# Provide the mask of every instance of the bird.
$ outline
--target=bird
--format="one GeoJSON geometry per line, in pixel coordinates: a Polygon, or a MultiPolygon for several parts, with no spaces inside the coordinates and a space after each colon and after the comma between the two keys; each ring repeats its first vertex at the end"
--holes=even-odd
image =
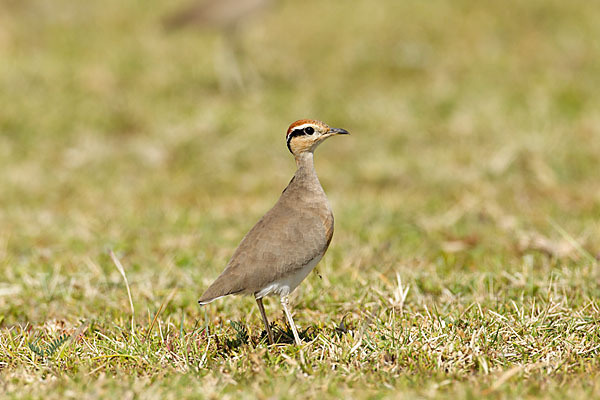
{"type": "Polygon", "coordinates": [[[253,71],[249,62],[249,58],[245,53],[242,39],[246,34],[247,22],[259,17],[271,6],[273,0],[193,0],[190,4],[163,19],[163,26],[168,31],[174,31],[184,28],[193,27],[205,30],[212,30],[219,33],[213,53],[214,69],[218,79],[220,88],[226,91],[240,89],[244,90],[249,78],[259,78],[252,75],[253,71]]]}
{"type": "Polygon", "coordinates": [[[165,18],[163,22],[166,29],[171,30],[182,28],[189,26],[212,27],[231,31],[236,29],[247,19],[253,15],[259,13],[270,5],[272,0],[195,0],[194,1],[165,18]]]}
{"type": "Polygon", "coordinates": [[[289,307],[289,296],[315,267],[327,250],[332,239],[334,228],[334,219],[331,207],[314,168],[314,151],[324,141],[333,136],[350,134],[346,129],[333,128],[318,120],[302,119],[292,123],[286,131],[286,140],[287,148],[294,157],[297,167],[296,172],[276,203],[254,226],[243,238],[223,271],[203,293],[198,301],[200,305],[205,305],[225,296],[247,294],[255,297],[268,336],[269,344],[274,344],[273,336],[262,301],[267,296],[279,296],[281,304],[293,334],[296,345],[301,345],[301,341],[289,307]]]}

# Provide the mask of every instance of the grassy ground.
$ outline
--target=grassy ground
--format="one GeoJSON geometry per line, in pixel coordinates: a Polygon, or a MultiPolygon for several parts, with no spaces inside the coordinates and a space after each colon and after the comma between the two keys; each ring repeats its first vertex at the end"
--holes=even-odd
{"type": "MultiPolygon", "coordinates": [[[[588,1],[427,1],[283,2],[245,29],[241,44],[245,89],[222,90],[212,65],[216,33],[191,31],[166,34],[160,26],[161,15],[176,8],[174,3],[151,1],[82,2],[4,1],[0,14],[0,387],[5,397],[84,398],[278,397],[295,399],[302,395],[363,398],[404,397],[592,398],[600,396],[600,224],[600,90],[600,6],[588,1]],[[351,131],[351,136],[332,139],[317,150],[316,166],[336,216],[336,232],[328,254],[292,299],[296,322],[305,332],[306,344],[266,347],[259,312],[250,298],[226,298],[201,309],[195,304],[199,295],[223,268],[243,234],[273,204],[295,170],[284,141],[285,129],[295,118],[318,118],[351,131]],[[130,306],[125,281],[108,253],[113,249],[124,268],[132,298],[130,306]]],[[[265,304],[285,343],[286,324],[277,301],[265,304]]]]}

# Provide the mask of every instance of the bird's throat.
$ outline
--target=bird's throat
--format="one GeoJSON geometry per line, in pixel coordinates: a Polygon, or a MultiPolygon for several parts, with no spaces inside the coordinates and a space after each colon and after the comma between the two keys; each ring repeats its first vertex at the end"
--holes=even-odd
{"type": "Polygon", "coordinates": [[[300,170],[302,169],[314,171],[314,153],[309,151],[305,152],[303,152],[297,155],[295,155],[295,160],[297,165],[297,169],[300,170]]]}
{"type": "Polygon", "coordinates": [[[295,156],[297,166],[297,170],[294,177],[295,184],[304,187],[308,194],[316,192],[324,194],[315,169],[314,164],[313,152],[304,152],[295,156]]]}

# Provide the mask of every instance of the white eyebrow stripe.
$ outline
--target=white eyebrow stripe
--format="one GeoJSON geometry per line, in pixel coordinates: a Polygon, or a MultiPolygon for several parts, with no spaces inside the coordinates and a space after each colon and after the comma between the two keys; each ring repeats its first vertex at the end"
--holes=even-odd
{"type": "Polygon", "coordinates": [[[306,124],[299,125],[295,127],[294,127],[290,133],[298,129],[305,129],[303,128],[311,126],[313,127],[316,125],[312,123],[304,123],[306,124]]]}

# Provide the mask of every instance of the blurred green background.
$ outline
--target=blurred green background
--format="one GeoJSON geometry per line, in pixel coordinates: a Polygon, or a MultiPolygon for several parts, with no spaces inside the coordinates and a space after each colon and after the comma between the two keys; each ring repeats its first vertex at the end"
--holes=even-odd
{"type": "MultiPolygon", "coordinates": [[[[600,184],[598,164],[600,149],[600,9],[598,2],[546,0],[487,2],[471,1],[278,1],[240,26],[234,44],[244,85],[224,88],[214,64],[225,35],[219,28],[165,31],[163,19],[187,2],[133,1],[3,0],[0,9],[0,326],[63,319],[76,326],[78,318],[122,318],[129,308],[120,277],[106,252],[113,248],[126,266],[137,310],[155,310],[174,287],[179,290],[165,312],[195,317],[200,313],[194,301],[223,268],[243,234],[274,203],[294,172],[294,164],[283,139],[288,125],[298,118],[313,118],[350,131],[352,136],[332,139],[316,150],[316,167],[336,216],[336,231],[329,253],[319,268],[324,280],[309,276],[296,300],[299,319],[309,324],[311,308],[325,319],[339,320],[343,309],[352,309],[368,287],[393,281],[397,271],[410,283],[414,302],[439,301],[446,288],[470,300],[491,301],[518,294],[509,281],[495,292],[499,298],[485,298],[483,276],[499,280],[529,265],[533,281],[558,273],[581,301],[600,295],[596,258],[600,252],[600,184]]],[[[240,319],[253,307],[250,300],[226,300],[209,310],[211,318],[240,319]]],[[[260,323],[254,309],[252,324],[260,323]]]]}

